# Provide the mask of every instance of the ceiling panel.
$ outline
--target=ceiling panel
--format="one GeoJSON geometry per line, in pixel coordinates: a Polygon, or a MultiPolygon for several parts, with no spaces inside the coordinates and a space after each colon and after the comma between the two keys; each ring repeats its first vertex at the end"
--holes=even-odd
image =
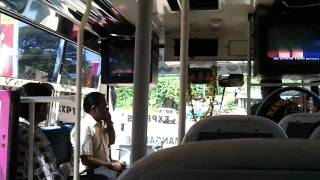
{"type": "MultiPolygon", "coordinates": [[[[216,19],[222,19],[221,25],[224,26],[217,29],[222,30],[231,28],[234,29],[243,30],[246,26],[247,18],[247,14],[252,11],[251,3],[272,4],[274,0],[215,0],[215,3],[220,5],[219,10],[212,10],[190,11],[190,23],[194,27],[203,28],[207,28],[212,26],[212,22],[216,19]]],[[[154,15],[160,22],[156,25],[163,29],[167,32],[176,31],[180,29],[180,11],[172,11],[167,0],[154,0],[154,15]]],[[[110,0],[111,3],[131,22],[135,24],[137,11],[137,0],[110,0]]],[[[192,0],[191,3],[197,2],[201,0],[192,0]]],[[[175,1],[177,2],[180,0],[169,0],[171,2],[175,1]]],[[[209,0],[205,0],[204,2],[210,2],[209,0]]]]}

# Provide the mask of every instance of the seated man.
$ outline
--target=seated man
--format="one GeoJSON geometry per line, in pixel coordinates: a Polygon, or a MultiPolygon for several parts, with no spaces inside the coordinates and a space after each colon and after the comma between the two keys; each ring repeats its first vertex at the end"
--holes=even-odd
{"type": "MultiPolygon", "coordinates": [[[[117,161],[111,161],[109,153],[109,146],[115,143],[115,133],[109,112],[107,111],[106,102],[103,94],[96,92],[92,92],[84,97],[83,107],[85,112],[87,113],[85,118],[81,120],[80,141],[80,171],[84,171],[87,172],[88,176],[95,178],[100,177],[104,177],[101,179],[115,179],[122,170],[122,164],[117,161]]],[[[73,129],[71,133],[71,139],[73,146],[75,141],[75,129],[73,129]]]]}
{"type": "MultiPolygon", "coordinates": [[[[42,131],[38,126],[38,124],[46,119],[48,114],[49,108],[49,103],[35,103],[35,128],[34,137],[33,156],[34,180],[59,180],[63,178],[57,167],[55,157],[50,143],[45,136],[42,131]]],[[[29,122],[28,120],[29,116],[29,104],[25,103],[20,103],[19,112],[18,142],[18,152],[16,174],[16,179],[27,179],[28,175],[28,144],[29,122]]],[[[32,83],[27,83],[20,88],[20,96],[51,96],[52,92],[52,86],[48,84],[32,83]]]]}

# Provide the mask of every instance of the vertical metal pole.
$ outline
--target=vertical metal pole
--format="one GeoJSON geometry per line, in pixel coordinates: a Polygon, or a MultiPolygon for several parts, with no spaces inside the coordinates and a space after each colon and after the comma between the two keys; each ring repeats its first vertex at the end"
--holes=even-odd
{"type": "MultiPolygon", "coordinates": [[[[247,60],[248,58],[247,65],[247,115],[251,115],[251,79],[252,69],[251,71],[252,63],[251,65],[252,57],[252,22],[252,17],[249,17],[248,20],[249,24],[248,25],[248,31],[249,35],[248,40],[248,51],[247,60]]],[[[251,4],[252,12],[254,12],[255,8],[256,1],[255,0],[251,0],[251,4]]]]}
{"type": "Polygon", "coordinates": [[[251,37],[252,33],[251,35],[251,18],[249,21],[249,40],[248,44],[249,42],[248,48],[249,46],[248,54],[247,59],[248,57],[247,64],[247,115],[250,115],[251,113],[251,72],[252,74],[251,67],[252,67],[251,62],[251,50],[252,46],[251,37]]]}
{"type": "Polygon", "coordinates": [[[131,163],[133,163],[141,158],[146,155],[147,134],[148,98],[149,90],[150,74],[151,42],[152,22],[153,0],[138,0],[138,12],[136,28],[135,46],[134,65],[134,88],[133,111],[132,134],[132,144],[131,163]]]}
{"type": "Polygon", "coordinates": [[[29,106],[29,123],[28,146],[28,180],[33,180],[33,151],[34,137],[35,119],[35,114],[34,116],[35,110],[35,103],[30,103],[29,106]]]}
{"type": "Polygon", "coordinates": [[[180,144],[185,134],[186,104],[187,91],[188,81],[188,50],[189,42],[188,44],[189,36],[189,0],[182,0],[181,17],[181,22],[180,53],[180,85],[179,106],[179,118],[178,139],[178,143],[180,144]]]}
{"type": "Polygon", "coordinates": [[[77,37],[77,57],[76,76],[77,74],[76,83],[76,109],[75,134],[76,135],[75,140],[74,162],[74,174],[73,176],[74,180],[78,180],[80,179],[79,174],[79,167],[80,147],[80,127],[81,109],[81,105],[82,95],[81,91],[82,87],[82,75],[83,55],[83,47],[84,35],[85,27],[89,18],[91,10],[91,0],[86,0],[86,9],[85,13],[82,18],[80,28],[77,37]]]}

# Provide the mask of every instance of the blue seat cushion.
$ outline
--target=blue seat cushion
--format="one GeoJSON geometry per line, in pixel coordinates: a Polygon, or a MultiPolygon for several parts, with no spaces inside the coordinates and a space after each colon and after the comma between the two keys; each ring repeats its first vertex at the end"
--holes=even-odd
{"type": "Polygon", "coordinates": [[[69,126],[64,125],[60,125],[58,126],[54,126],[46,127],[42,128],[45,135],[46,135],[52,146],[53,151],[56,157],[58,165],[59,165],[66,162],[70,162],[71,158],[72,151],[72,147],[70,139],[70,133],[72,128],[69,126]]]}

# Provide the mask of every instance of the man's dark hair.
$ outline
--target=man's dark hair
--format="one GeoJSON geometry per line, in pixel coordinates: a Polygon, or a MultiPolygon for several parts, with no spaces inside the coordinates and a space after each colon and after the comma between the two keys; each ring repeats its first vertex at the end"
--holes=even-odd
{"type": "MultiPolygon", "coordinates": [[[[32,96],[51,96],[53,88],[52,85],[45,83],[39,84],[41,83],[26,83],[28,84],[24,84],[19,90],[20,94],[21,97],[32,96]]],[[[25,119],[28,119],[29,117],[29,104],[27,103],[20,103],[19,114],[19,116],[25,119]]],[[[35,106],[35,113],[38,113],[41,105],[45,104],[47,103],[36,103],[35,106]]]]}
{"type": "Polygon", "coordinates": [[[83,106],[85,112],[88,113],[90,112],[92,106],[95,105],[93,106],[98,106],[102,101],[101,102],[102,98],[104,101],[104,95],[102,93],[96,92],[92,92],[88,94],[87,94],[84,99],[83,106]]]}

